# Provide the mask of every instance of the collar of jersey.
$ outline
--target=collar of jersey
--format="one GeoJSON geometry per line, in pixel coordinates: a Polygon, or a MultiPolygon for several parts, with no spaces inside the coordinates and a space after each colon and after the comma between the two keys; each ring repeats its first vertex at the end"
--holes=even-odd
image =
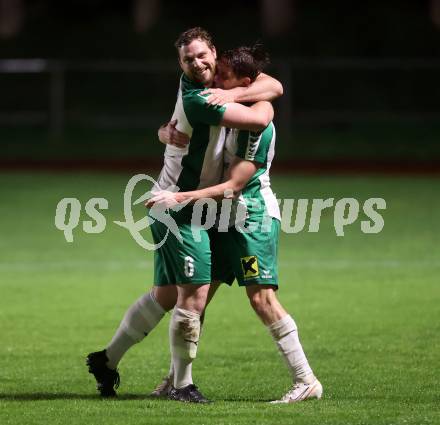
{"type": "Polygon", "coordinates": [[[196,82],[190,79],[183,73],[182,76],[182,80],[184,85],[184,89],[188,90],[195,89],[205,89],[205,86],[201,83],[196,82]]]}

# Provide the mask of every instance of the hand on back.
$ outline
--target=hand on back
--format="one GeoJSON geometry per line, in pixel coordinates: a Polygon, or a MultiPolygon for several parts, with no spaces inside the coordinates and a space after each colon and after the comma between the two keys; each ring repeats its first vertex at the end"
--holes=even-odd
{"type": "Polygon", "coordinates": [[[176,129],[177,120],[173,120],[163,125],[159,128],[158,135],[160,141],[165,144],[169,144],[181,148],[185,148],[188,144],[190,139],[186,134],[181,132],[176,129]]]}

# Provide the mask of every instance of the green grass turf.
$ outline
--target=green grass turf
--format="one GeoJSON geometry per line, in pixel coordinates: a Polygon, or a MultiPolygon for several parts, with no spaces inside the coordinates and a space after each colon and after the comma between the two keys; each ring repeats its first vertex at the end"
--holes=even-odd
{"type": "Polygon", "coordinates": [[[280,244],[280,300],[296,319],[306,353],[325,390],[323,401],[294,405],[268,405],[267,401],[281,396],[290,386],[288,373],[268,334],[249,307],[243,289],[222,287],[208,311],[205,329],[194,368],[194,378],[206,396],[216,401],[212,405],[200,406],[148,399],[146,395],[160,380],[168,368],[167,316],[147,339],[129,352],[120,365],[122,383],[117,401],[98,400],[92,379],[83,363],[86,353],[105,347],[129,304],[151,285],[153,255],[137,246],[126,230],[113,224],[112,220],[122,220],[122,194],[129,175],[35,174],[0,174],[0,277],[0,342],[0,423],[29,424],[37,423],[178,424],[419,424],[440,422],[438,381],[440,338],[439,246],[440,180],[424,178],[340,177],[314,177],[280,176],[274,178],[274,187],[279,197],[303,198],[354,197],[362,201],[370,197],[383,197],[387,202],[384,231],[376,235],[365,235],[360,230],[360,219],[346,230],[346,237],[335,236],[332,211],[324,212],[319,233],[282,234],[280,244]],[[107,229],[101,234],[85,234],[79,228],[74,231],[74,244],[68,244],[53,222],[57,202],[64,197],[78,197],[83,204],[92,196],[108,198],[107,229]]]}

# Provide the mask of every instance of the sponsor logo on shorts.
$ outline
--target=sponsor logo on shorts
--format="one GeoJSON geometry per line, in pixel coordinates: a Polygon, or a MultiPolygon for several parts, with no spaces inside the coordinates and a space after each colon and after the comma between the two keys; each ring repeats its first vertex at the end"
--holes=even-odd
{"type": "Polygon", "coordinates": [[[271,279],[272,277],[272,275],[271,275],[269,270],[266,270],[262,269],[262,274],[261,278],[266,279],[271,279]]]}
{"type": "Polygon", "coordinates": [[[256,256],[247,256],[241,258],[241,264],[243,272],[244,279],[254,278],[259,276],[259,272],[258,261],[256,256]]]}

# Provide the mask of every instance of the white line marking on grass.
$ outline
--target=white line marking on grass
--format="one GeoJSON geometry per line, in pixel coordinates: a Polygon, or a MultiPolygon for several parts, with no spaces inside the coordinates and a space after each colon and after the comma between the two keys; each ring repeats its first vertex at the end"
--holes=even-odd
{"type": "Polygon", "coordinates": [[[353,260],[325,260],[317,259],[315,260],[305,260],[297,261],[293,260],[289,262],[282,261],[278,263],[282,267],[288,267],[293,268],[297,267],[308,268],[340,269],[363,268],[382,268],[386,269],[399,268],[436,268],[440,267],[440,261],[434,260],[365,260],[361,261],[353,260]]]}
{"type": "Polygon", "coordinates": [[[282,261],[278,263],[282,267],[288,267],[292,269],[296,268],[306,268],[327,269],[347,269],[366,268],[370,269],[377,268],[387,269],[410,268],[440,268],[440,261],[434,260],[407,260],[409,261],[401,260],[365,260],[361,261],[353,260],[343,260],[315,259],[313,260],[305,260],[297,261],[293,260],[290,262],[282,261]]]}
{"type": "Polygon", "coordinates": [[[112,271],[130,269],[145,270],[153,267],[153,261],[123,261],[119,260],[103,261],[75,260],[70,260],[68,261],[34,261],[12,262],[0,262],[0,271],[23,271],[21,272],[35,271],[73,269],[81,270],[88,269],[112,271]]]}
{"type": "MultiPolygon", "coordinates": [[[[116,260],[94,261],[89,260],[47,261],[28,261],[0,262],[0,271],[28,272],[37,271],[51,271],[67,269],[80,271],[85,269],[90,270],[97,270],[114,271],[131,269],[140,270],[148,270],[153,269],[154,262],[146,260],[144,261],[116,260]]],[[[361,261],[351,260],[311,259],[312,260],[286,261],[279,261],[279,267],[299,268],[332,269],[334,270],[368,268],[368,269],[379,268],[385,269],[410,268],[440,268],[440,261],[432,260],[368,260],[361,261]]]]}

